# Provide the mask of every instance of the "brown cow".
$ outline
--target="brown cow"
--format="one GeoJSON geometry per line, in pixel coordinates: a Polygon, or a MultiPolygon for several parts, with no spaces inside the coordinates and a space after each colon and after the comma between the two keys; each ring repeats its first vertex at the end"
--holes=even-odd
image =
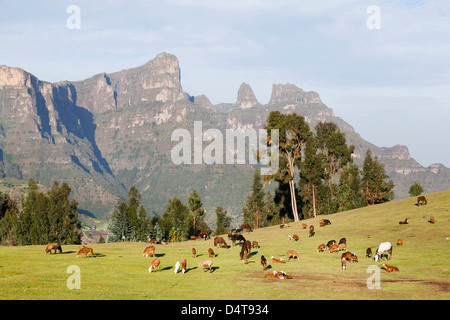
{"type": "Polygon", "coordinates": [[[148,270],[150,274],[153,270],[154,267],[155,272],[158,270],[160,270],[160,260],[158,259],[154,259],[151,263],[148,270]]]}
{"type": "Polygon", "coordinates": [[[338,252],[338,245],[335,244],[335,245],[330,246],[329,251],[329,253],[338,252]]]}
{"type": "Polygon", "coordinates": [[[398,246],[403,245],[403,241],[400,239],[399,238],[396,244],[396,245],[400,245],[398,246]]]}
{"type": "Polygon", "coordinates": [[[253,241],[252,244],[252,248],[260,248],[260,247],[257,241],[253,241]]]}
{"type": "Polygon", "coordinates": [[[352,253],[348,251],[346,252],[341,255],[341,259],[343,258],[347,260],[348,261],[350,261],[352,256],[352,253]]]}
{"type": "Polygon", "coordinates": [[[319,252],[323,252],[324,251],[326,247],[325,244],[320,244],[318,247],[317,251],[319,252]]]}
{"type": "Polygon", "coordinates": [[[407,219],[408,221],[407,217],[405,220],[399,222],[399,224],[408,224],[407,219]]]}
{"type": "Polygon", "coordinates": [[[341,266],[344,271],[346,268],[346,260],[347,262],[346,258],[341,258],[341,266]]]}
{"type": "Polygon", "coordinates": [[[300,260],[299,256],[297,252],[293,250],[288,250],[286,254],[288,258],[289,261],[291,258],[292,257],[298,259],[296,260],[300,260]]]}
{"type": "Polygon", "coordinates": [[[157,244],[158,242],[155,238],[151,238],[153,239],[150,239],[150,244],[157,244]]]}
{"type": "Polygon", "coordinates": [[[84,255],[86,258],[89,253],[94,257],[95,257],[95,255],[92,248],[89,248],[84,246],[78,251],[77,255],[77,259],[80,255],[84,254],[84,255]]]}
{"type": "Polygon", "coordinates": [[[243,230],[246,229],[247,231],[251,232],[253,231],[249,224],[242,224],[240,228],[243,230]]]}
{"type": "Polygon", "coordinates": [[[287,274],[283,271],[278,272],[276,271],[271,272],[273,273],[269,273],[265,275],[265,278],[277,278],[282,280],[283,279],[292,279],[292,276],[291,276],[287,274]]]}
{"type": "Polygon", "coordinates": [[[147,247],[146,247],[143,253],[143,256],[147,257],[150,256],[155,257],[155,247],[153,246],[149,246],[147,247]]]}
{"type": "Polygon", "coordinates": [[[358,258],[356,254],[352,254],[351,257],[352,262],[358,262],[358,258]]]}
{"type": "Polygon", "coordinates": [[[196,250],[197,249],[193,248],[192,248],[191,252],[192,250],[192,255],[194,258],[197,257],[196,250]]]}
{"type": "Polygon", "coordinates": [[[306,229],[307,227],[307,225],[303,223],[302,224],[302,229],[306,229]]]}
{"type": "Polygon", "coordinates": [[[394,271],[398,272],[399,271],[398,267],[388,265],[385,263],[383,263],[383,265],[384,269],[388,272],[392,272],[394,271]]]}
{"type": "Polygon", "coordinates": [[[343,244],[339,244],[338,247],[338,251],[347,251],[347,247],[345,243],[341,243],[343,244]]]}
{"type": "Polygon", "coordinates": [[[209,268],[210,272],[212,272],[212,261],[210,260],[206,260],[202,262],[197,266],[202,267],[203,267],[203,270],[206,271],[206,268],[209,268]]]}
{"type": "Polygon", "coordinates": [[[215,257],[215,254],[212,248],[210,248],[209,247],[208,252],[209,257],[215,257]]]}
{"type": "Polygon", "coordinates": [[[263,254],[261,257],[261,265],[263,266],[263,270],[266,270],[267,266],[267,261],[265,257],[264,256],[263,254]]]}
{"type": "Polygon", "coordinates": [[[180,263],[180,261],[177,261],[175,266],[175,270],[174,271],[176,275],[180,269],[184,275],[185,271],[186,273],[187,261],[186,259],[182,259],[180,263]]]}
{"type": "Polygon", "coordinates": [[[314,226],[312,224],[310,227],[309,233],[309,237],[310,237],[314,236],[315,232],[314,230],[314,226]]]}
{"type": "Polygon", "coordinates": [[[433,224],[435,224],[435,219],[432,215],[430,218],[431,219],[427,221],[433,224]]]}
{"type": "Polygon", "coordinates": [[[224,247],[228,249],[228,246],[224,239],[221,237],[215,237],[214,240],[214,246],[217,247],[215,246],[219,245],[219,247],[224,247]]]}
{"type": "Polygon", "coordinates": [[[328,247],[326,248],[330,248],[332,245],[336,245],[336,240],[332,240],[328,241],[328,242],[326,246],[328,247]]]}
{"type": "Polygon", "coordinates": [[[419,196],[417,199],[417,205],[421,205],[422,204],[426,205],[427,203],[427,198],[426,200],[425,196],[419,196]]]}
{"type": "Polygon", "coordinates": [[[49,253],[47,252],[53,253],[50,251],[54,250],[54,254],[56,254],[57,250],[61,253],[62,253],[62,248],[60,244],[58,243],[50,243],[49,245],[48,243],[45,249],[45,254],[49,253]]]}

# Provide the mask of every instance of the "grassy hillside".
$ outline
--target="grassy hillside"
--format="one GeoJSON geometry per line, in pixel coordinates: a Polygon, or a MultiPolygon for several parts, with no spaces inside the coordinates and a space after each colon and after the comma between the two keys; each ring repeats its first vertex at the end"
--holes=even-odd
{"type": "Polygon", "coordinates": [[[0,299],[213,299],[274,299],[278,300],[295,299],[450,299],[450,220],[450,190],[426,195],[429,205],[416,207],[414,197],[327,216],[333,224],[319,228],[319,218],[302,221],[308,225],[315,225],[316,236],[309,238],[307,230],[301,229],[301,223],[292,223],[291,227],[282,229],[276,226],[243,233],[246,239],[259,241],[261,247],[252,255],[248,264],[243,264],[239,257],[240,247],[230,244],[230,249],[214,248],[217,255],[213,260],[213,273],[205,272],[196,266],[208,257],[207,250],[213,246],[213,240],[199,240],[166,245],[156,245],[156,253],[161,262],[161,272],[148,273],[148,267],[152,258],[143,258],[142,253],[147,243],[90,244],[96,254],[95,258],[76,258],[76,253],[81,246],[63,246],[64,254],[44,255],[44,246],[0,247],[0,299]],[[381,268],[381,290],[369,290],[365,284],[370,274],[366,270],[372,264],[381,267],[382,263],[366,258],[364,253],[368,246],[374,250],[382,241],[389,241],[394,244],[392,260],[387,263],[400,268],[399,273],[388,273],[381,268]],[[341,270],[340,253],[316,252],[318,245],[332,239],[338,240],[346,236],[349,251],[358,253],[359,263],[347,263],[347,270],[341,270]],[[287,249],[297,250],[301,261],[290,261],[282,265],[272,263],[270,269],[263,271],[260,264],[260,255],[286,258],[287,249]],[[69,275],[66,271],[70,265],[79,266],[81,273],[81,289],[69,290],[66,285],[69,275]],[[266,279],[264,275],[274,270],[282,270],[294,277],[290,280],[266,279]],[[188,273],[173,274],[175,262],[185,257],[188,262],[188,273]],[[296,242],[288,240],[288,235],[299,234],[300,240],[296,242]],[[191,257],[191,247],[196,248],[199,255],[196,259],[191,257]],[[427,222],[430,216],[434,216],[437,223],[433,225],[427,222]],[[398,221],[408,218],[409,225],[399,225],[398,221]],[[394,246],[399,238],[405,243],[402,247],[394,246]]]}

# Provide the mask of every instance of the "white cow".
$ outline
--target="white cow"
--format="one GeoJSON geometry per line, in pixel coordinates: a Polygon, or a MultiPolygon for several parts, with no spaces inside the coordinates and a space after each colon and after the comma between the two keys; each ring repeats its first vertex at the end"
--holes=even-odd
{"type": "Polygon", "coordinates": [[[374,260],[376,261],[380,258],[381,260],[382,254],[382,253],[387,252],[388,254],[388,260],[390,260],[392,256],[392,244],[389,242],[384,242],[379,245],[374,256],[374,260]]]}

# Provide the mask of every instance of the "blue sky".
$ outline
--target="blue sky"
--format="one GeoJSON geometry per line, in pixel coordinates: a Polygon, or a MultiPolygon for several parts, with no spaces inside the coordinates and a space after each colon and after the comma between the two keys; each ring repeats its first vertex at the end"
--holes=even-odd
{"type": "Polygon", "coordinates": [[[102,72],[113,72],[143,64],[161,52],[174,53],[180,61],[182,86],[191,96],[204,94],[214,103],[235,102],[239,86],[243,82],[250,84],[261,103],[268,103],[273,83],[292,83],[305,90],[319,92],[323,102],[348,123],[365,139],[379,146],[407,145],[413,158],[425,166],[440,162],[450,168],[450,151],[448,140],[450,134],[450,2],[446,0],[394,0],[388,1],[366,0],[239,0],[91,1],[62,0],[44,1],[0,1],[0,64],[19,67],[46,81],[80,80],[102,72]],[[66,12],[68,5],[79,5],[81,28],[72,30],[65,26],[70,15],[66,12]],[[371,4],[380,8],[380,29],[368,30],[366,23],[371,15],[366,11],[371,4]]]}

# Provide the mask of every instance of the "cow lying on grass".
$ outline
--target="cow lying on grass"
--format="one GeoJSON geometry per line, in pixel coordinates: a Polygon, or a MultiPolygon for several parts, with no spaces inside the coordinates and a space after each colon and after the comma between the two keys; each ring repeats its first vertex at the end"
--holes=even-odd
{"type": "Polygon", "coordinates": [[[274,272],[265,275],[265,278],[277,278],[282,280],[285,279],[292,279],[292,276],[291,276],[287,274],[283,271],[278,272],[276,271],[272,271],[274,272]]]}

